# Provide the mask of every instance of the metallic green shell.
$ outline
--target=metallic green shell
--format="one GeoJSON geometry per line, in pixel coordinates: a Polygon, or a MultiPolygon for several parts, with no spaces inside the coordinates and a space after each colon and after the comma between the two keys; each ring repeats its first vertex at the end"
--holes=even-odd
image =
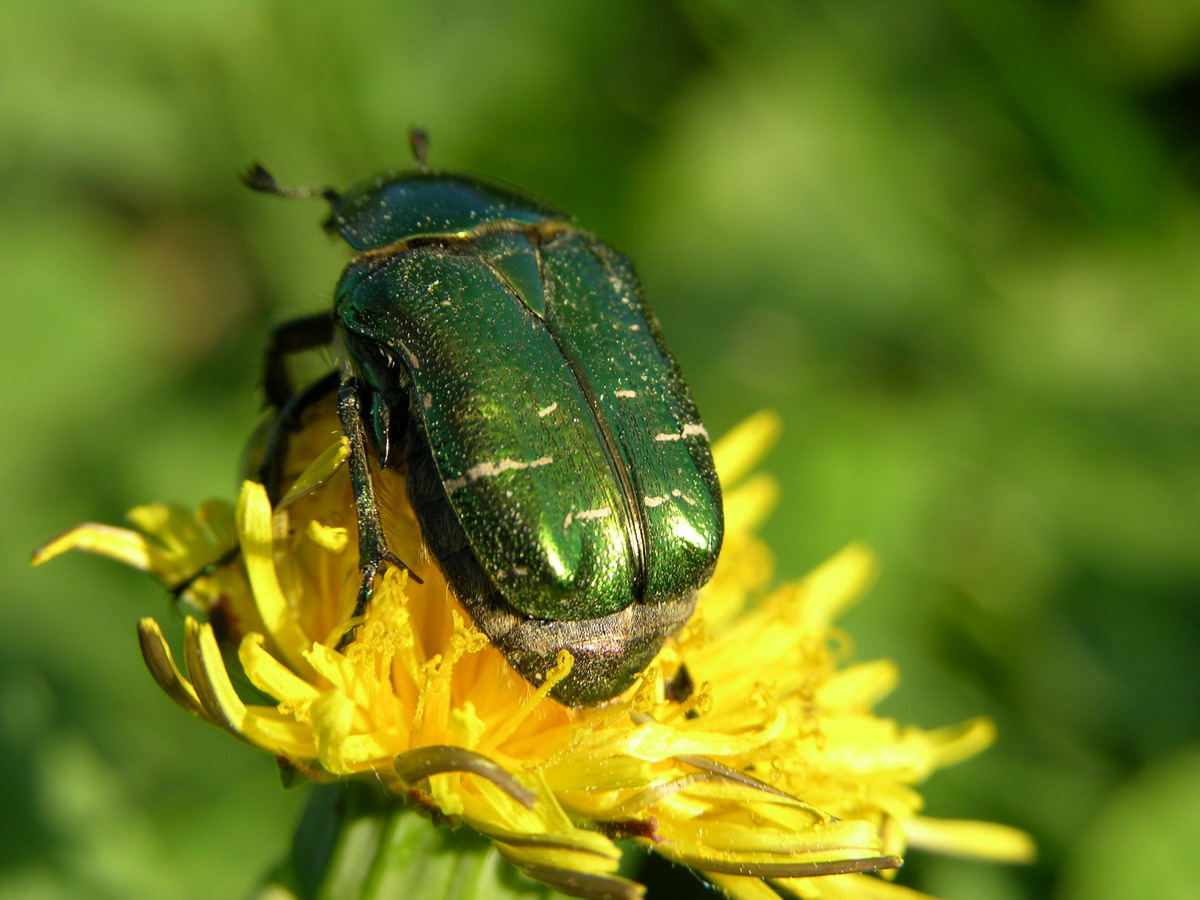
{"type": "MultiPolygon", "coordinates": [[[[495,204],[492,185],[483,185],[472,228],[460,229],[472,198],[461,196],[421,222],[439,221],[447,232],[401,235],[390,226],[376,230],[369,249],[351,263],[339,284],[336,311],[359,375],[385,402],[410,404],[392,419],[413,416],[448,506],[494,592],[482,589],[447,560],[440,560],[453,586],[464,600],[476,621],[526,677],[536,681],[553,660],[554,642],[533,632],[554,623],[581,622],[581,627],[559,627],[577,660],[579,685],[557,693],[574,706],[606,699],[623,689],[690,612],[693,594],[711,575],[723,537],[722,505],[708,439],[674,359],[665,346],[628,259],[534,200],[521,208],[515,193],[495,204]],[[589,653],[605,660],[587,672],[589,653]]],[[[363,219],[362,191],[353,195],[357,219],[363,219]]],[[[474,183],[460,176],[454,184],[469,194],[474,183]]],[[[393,199],[398,189],[385,184],[382,194],[393,199]]]]}

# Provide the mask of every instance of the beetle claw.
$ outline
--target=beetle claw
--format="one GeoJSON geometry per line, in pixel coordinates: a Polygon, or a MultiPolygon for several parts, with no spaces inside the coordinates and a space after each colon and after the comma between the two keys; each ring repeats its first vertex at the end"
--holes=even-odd
{"type": "MultiPolygon", "coordinates": [[[[360,567],[362,579],[358,593],[352,618],[357,619],[364,616],[373,598],[376,578],[381,576],[386,566],[391,565],[408,572],[410,578],[419,584],[424,584],[423,580],[416,574],[410,566],[388,549],[384,549],[377,556],[362,563],[360,567]]],[[[358,626],[356,625],[344,633],[336,646],[340,652],[354,640],[358,626]]]]}
{"type": "Polygon", "coordinates": [[[383,554],[383,560],[395,566],[408,572],[409,578],[419,584],[424,584],[423,579],[417,575],[414,569],[389,550],[383,554]]]}

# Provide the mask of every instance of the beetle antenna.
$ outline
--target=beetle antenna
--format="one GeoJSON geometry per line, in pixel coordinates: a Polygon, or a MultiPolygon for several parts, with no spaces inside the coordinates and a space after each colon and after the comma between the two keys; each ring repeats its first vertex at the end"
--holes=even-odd
{"type": "Polygon", "coordinates": [[[271,173],[260,164],[255,161],[240,177],[243,183],[252,189],[261,192],[274,194],[285,198],[306,199],[321,197],[331,204],[336,204],[340,199],[340,195],[330,187],[288,187],[279,184],[271,173]]]}
{"type": "Polygon", "coordinates": [[[420,127],[414,126],[409,129],[409,143],[417,168],[424,172],[430,171],[427,161],[429,142],[428,133],[420,127]]]}

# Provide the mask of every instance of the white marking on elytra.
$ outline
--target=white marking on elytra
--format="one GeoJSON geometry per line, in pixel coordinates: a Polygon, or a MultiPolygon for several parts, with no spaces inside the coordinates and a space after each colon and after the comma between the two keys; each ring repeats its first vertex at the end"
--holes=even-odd
{"type": "Polygon", "coordinates": [[[653,439],[658,442],[664,442],[681,440],[687,437],[696,436],[701,436],[708,437],[708,433],[702,424],[696,423],[690,423],[684,425],[681,433],[662,433],[655,435],[653,439]]]}
{"type": "Polygon", "coordinates": [[[681,491],[679,488],[670,490],[669,494],[665,494],[657,496],[646,496],[643,501],[646,507],[651,508],[655,508],[667,502],[672,497],[682,500],[690,505],[696,505],[696,501],[681,491]]]}
{"type": "Polygon", "coordinates": [[[422,404],[423,408],[427,410],[431,408],[433,403],[433,397],[431,393],[427,393],[422,396],[422,404]]]}
{"type": "Polygon", "coordinates": [[[528,567],[515,566],[510,570],[502,569],[497,571],[495,577],[498,579],[505,579],[509,577],[526,577],[529,573],[528,567]]]}
{"type": "Polygon", "coordinates": [[[572,522],[581,520],[585,521],[606,518],[612,515],[612,508],[607,506],[575,512],[568,513],[564,521],[563,528],[564,532],[568,529],[572,522]]]}
{"type": "Polygon", "coordinates": [[[505,458],[498,463],[486,462],[470,467],[462,476],[444,481],[443,487],[448,495],[469,483],[485,477],[492,477],[508,471],[518,471],[550,465],[554,461],[552,456],[544,456],[528,462],[505,458]]]}
{"type": "Polygon", "coordinates": [[[680,489],[676,488],[671,491],[672,496],[683,499],[688,505],[695,505],[696,501],[683,493],[680,489]]]}
{"type": "Polygon", "coordinates": [[[630,390],[618,390],[613,392],[616,398],[628,399],[636,398],[638,396],[636,391],[630,390]]]}
{"type": "Polygon", "coordinates": [[[543,418],[556,410],[559,404],[555,401],[549,405],[537,411],[537,415],[543,418]]]}

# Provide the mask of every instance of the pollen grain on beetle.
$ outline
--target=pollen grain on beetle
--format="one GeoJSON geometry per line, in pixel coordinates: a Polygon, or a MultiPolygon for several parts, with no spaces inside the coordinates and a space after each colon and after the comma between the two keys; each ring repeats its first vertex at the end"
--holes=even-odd
{"type": "Polygon", "coordinates": [[[262,485],[246,481],[236,505],[209,503],[193,516],[173,507],[147,506],[131,513],[137,531],[85,524],[44,545],[36,563],[70,549],[86,549],[143,568],[172,586],[237,544],[242,562],[223,566],[193,583],[187,596],[200,615],[185,621],[185,673],[175,663],[158,623],[146,618],[138,626],[143,655],[158,684],[185,710],[272,754],[317,781],[364,778],[491,839],[503,857],[539,881],[580,896],[640,897],[642,886],[619,875],[617,838],[631,838],[737,898],[766,897],[764,881],[812,898],[914,896],[871,873],[896,869],[911,845],[1011,862],[1030,857],[1028,837],[1001,825],[925,819],[914,785],[935,769],[974,755],[991,741],[994,727],[983,718],[930,732],[877,717],[871,707],[897,683],[897,669],[887,660],[845,665],[832,621],[869,585],[875,564],[863,548],[851,545],[801,581],[772,588],[770,554],[753,532],[775,501],[775,484],[764,475],[748,475],[778,430],[774,416],[759,414],[713,447],[725,494],[726,540],[715,574],[699,593],[695,614],[624,694],[600,706],[572,710],[548,695],[573,665],[566,651],[539,687],[517,674],[466,615],[423,552],[402,478],[385,469],[378,480],[384,527],[395,554],[420,565],[421,585],[389,566],[364,617],[350,621],[359,585],[353,494],[340,452],[326,445],[337,429],[332,400],[290,444],[286,476],[297,488],[272,509],[262,485]],[[243,675],[275,704],[243,700],[233,686],[243,675]],[[356,626],[355,639],[339,651],[341,636],[356,626]]]}

